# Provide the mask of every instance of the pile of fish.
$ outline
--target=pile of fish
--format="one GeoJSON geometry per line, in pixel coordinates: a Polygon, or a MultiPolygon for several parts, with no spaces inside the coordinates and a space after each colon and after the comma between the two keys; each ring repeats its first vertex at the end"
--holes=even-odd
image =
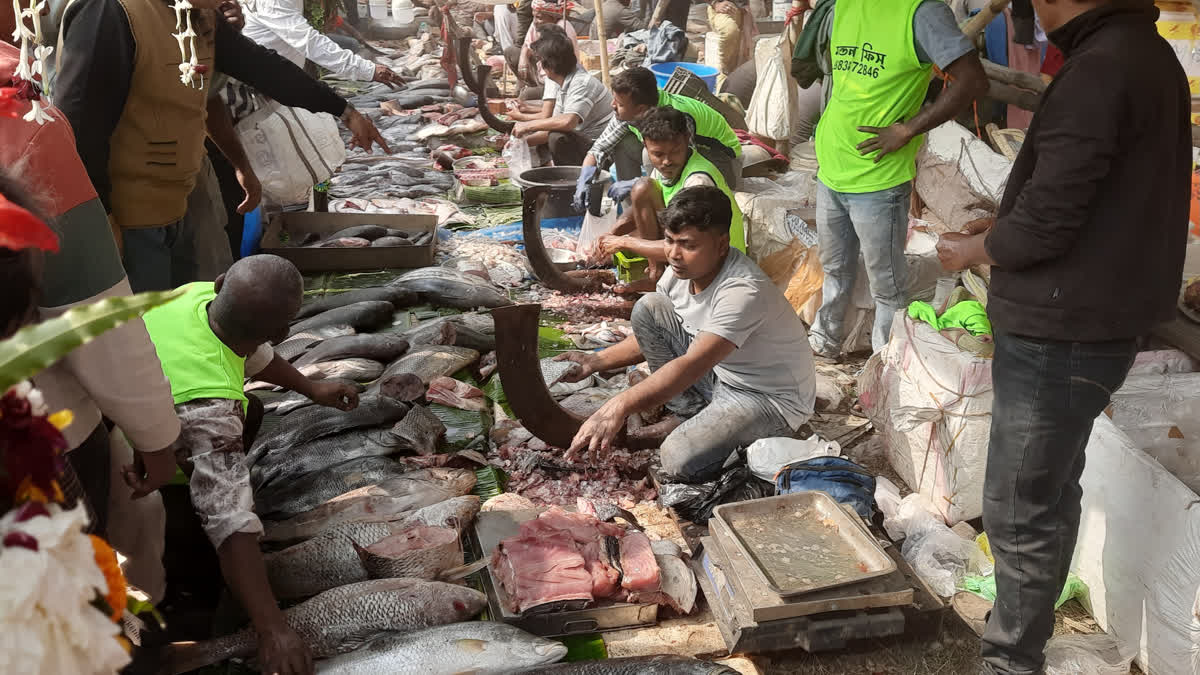
{"type": "Polygon", "coordinates": [[[655,603],[670,607],[684,615],[694,608],[697,588],[694,576],[682,559],[679,547],[668,541],[651,542],[644,533],[600,520],[594,515],[582,512],[568,512],[553,506],[535,518],[521,522],[519,534],[503,540],[491,555],[490,571],[503,588],[513,613],[551,611],[567,607],[581,608],[599,600],[638,603],[655,603]]]}
{"type": "Polygon", "coordinates": [[[338,231],[324,237],[311,233],[296,243],[296,247],[325,248],[360,248],[373,247],[378,248],[404,246],[424,246],[429,244],[433,237],[433,232],[411,232],[378,225],[360,225],[338,231]]]}

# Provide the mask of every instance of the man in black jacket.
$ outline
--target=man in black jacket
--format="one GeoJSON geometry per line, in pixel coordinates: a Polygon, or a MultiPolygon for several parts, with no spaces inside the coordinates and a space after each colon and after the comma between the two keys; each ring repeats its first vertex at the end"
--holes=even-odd
{"type": "Polygon", "coordinates": [[[1156,324],[1172,318],[1181,279],[1188,221],[1191,150],[1188,83],[1173,51],[1155,30],[1158,11],[1149,0],[1032,0],[1050,39],[1068,56],[1065,65],[1043,95],[1025,143],[1013,167],[996,220],[969,224],[967,233],[945,235],[937,247],[944,266],[955,270],[976,264],[993,264],[988,308],[995,330],[993,414],[983,509],[984,524],[996,559],[997,599],[985,629],[983,645],[984,673],[1030,674],[1043,672],[1043,649],[1054,628],[1054,604],[1066,579],[1078,533],[1085,450],[1094,421],[1123,383],[1136,355],[1136,339],[1156,324]]]}

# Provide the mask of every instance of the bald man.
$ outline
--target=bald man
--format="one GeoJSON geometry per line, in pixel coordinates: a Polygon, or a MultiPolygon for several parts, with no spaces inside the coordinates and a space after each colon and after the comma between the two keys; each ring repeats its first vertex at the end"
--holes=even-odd
{"type": "Polygon", "coordinates": [[[189,478],[191,500],[207,535],[217,551],[225,582],[250,617],[259,638],[259,658],[263,672],[289,675],[313,672],[310,651],[286,622],[272,594],[257,541],[264,528],[256,515],[245,451],[255,438],[263,404],[242,392],[246,375],[304,394],[319,404],[350,411],[359,404],[356,391],[347,385],[331,381],[313,381],[300,374],[289,362],[275,354],[269,343],[287,337],[289,323],[300,307],[303,290],[302,276],[290,262],[276,256],[260,255],[241,259],[215,281],[183,285],[181,297],[145,314],[145,323],[169,382],[182,429],[176,448],[176,459],[189,478]]]}

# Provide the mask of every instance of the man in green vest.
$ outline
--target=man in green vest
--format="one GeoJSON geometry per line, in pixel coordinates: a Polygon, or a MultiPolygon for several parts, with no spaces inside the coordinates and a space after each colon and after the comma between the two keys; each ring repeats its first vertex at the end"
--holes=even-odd
{"type": "Polygon", "coordinates": [[[262,412],[261,402],[251,405],[242,388],[247,374],[305,395],[320,404],[349,411],[358,405],[356,390],[340,381],[311,381],[275,353],[269,343],[287,337],[289,323],[300,307],[303,290],[302,276],[290,262],[276,256],[260,255],[241,259],[215,281],[187,284],[181,297],[144,315],[145,323],[169,382],[182,429],[175,458],[189,476],[191,501],[205,531],[215,547],[227,585],[250,618],[258,637],[260,663],[264,673],[312,673],[311,657],[307,646],[286,623],[273,595],[257,541],[264,529],[256,514],[245,451],[254,438],[262,412]]]}
{"type": "Polygon", "coordinates": [[[817,216],[821,261],[824,269],[823,302],[810,333],[814,353],[827,358],[839,358],[845,337],[844,318],[855,282],[861,250],[876,308],[871,346],[877,351],[889,341],[893,315],[907,305],[905,247],[915,157],[923,139],[923,134],[967,109],[973,100],[987,91],[988,82],[973,44],[959,30],[949,7],[940,0],[840,0],[834,9],[830,53],[832,87],[829,101],[816,130],[816,151],[819,164],[817,216]],[[934,65],[946,73],[949,84],[932,104],[923,108],[934,65]]]}
{"type": "Polygon", "coordinates": [[[652,176],[636,180],[631,193],[632,208],[626,210],[608,235],[601,236],[597,242],[597,254],[608,257],[620,250],[648,260],[648,277],[639,284],[616,289],[620,292],[634,292],[653,289],[653,283],[660,278],[667,259],[659,215],[677,193],[685,188],[702,186],[715,187],[725,194],[731,204],[732,218],[729,234],[731,246],[745,253],[745,241],[742,214],[725,179],[713,163],[704,157],[693,143],[695,132],[691,117],[674,108],[660,107],[653,109],[643,117],[640,132],[654,169],[652,176]]]}
{"type": "Polygon", "coordinates": [[[656,107],[669,107],[691,116],[695,133],[695,143],[701,154],[717,167],[728,185],[737,187],[740,176],[741,145],[734,131],[722,115],[701,101],[685,96],[659,90],[654,74],[646,68],[635,67],[614,75],[611,86],[614,116],[593,144],[583,162],[583,169],[577,184],[576,208],[586,208],[587,187],[594,178],[598,168],[615,163],[618,180],[632,182],[642,176],[643,143],[639,127],[647,114],[656,107]]]}

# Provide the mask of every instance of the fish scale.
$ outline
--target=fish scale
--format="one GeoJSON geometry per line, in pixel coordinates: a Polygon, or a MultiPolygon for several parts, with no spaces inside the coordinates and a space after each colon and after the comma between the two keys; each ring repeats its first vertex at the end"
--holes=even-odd
{"type": "Polygon", "coordinates": [[[550,675],[738,675],[737,671],[721,664],[672,655],[632,657],[565,663],[530,669],[508,672],[533,675],[534,673],[550,675]]]}
{"type": "Polygon", "coordinates": [[[448,268],[434,266],[414,270],[399,277],[388,285],[414,290],[426,301],[434,304],[464,309],[474,309],[480,307],[498,307],[512,304],[508,297],[486,281],[448,268]]]}
{"type": "Polygon", "coordinates": [[[378,378],[384,370],[384,364],[376,360],[364,358],[347,358],[335,360],[312,363],[297,368],[301,375],[313,380],[330,379],[347,379],[359,382],[369,382],[378,378]]]}
{"type": "Polygon", "coordinates": [[[404,353],[409,347],[408,342],[399,336],[386,334],[363,334],[329,339],[310,349],[293,363],[297,368],[316,363],[352,357],[364,358],[385,363],[390,362],[404,353]]]}
{"type": "Polygon", "coordinates": [[[556,662],[567,656],[567,647],[559,642],[539,637],[507,624],[491,621],[474,621],[430,628],[404,633],[391,633],[379,636],[357,650],[316,664],[318,674],[339,675],[456,675],[467,673],[474,675],[502,675],[515,669],[535,667],[556,662]]]}
{"type": "Polygon", "coordinates": [[[364,581],[369,578],[352,544],[370,545],[392,534],[394,528],[387,522],[353,522],[342,524],[311,539],[278,552],[264,555],[269,581],[276,598],[284,600],[311,596],[342,585],[364,581]]]}
{"type": "Polygon", "coordinates": [[[417,298],[415,293],[402,289],[383,286],[364,289],[353,290],[329,295],[306,304],[302,307],[294,319],[301,320],[316,316],[324,312],[361,302],[380,301],[391,303],[395,307],[401,307],[415,304],[417,298]]]}
{"type": "Polygon", "coordinates": [[[398,463],[385,457],[372,457],[360,458],[332,466],[318,473],[306,475],[296,480],[275,484],[255,493],[256,510],[259,514],[269,517],[287,517],[305,512],[328,500],[362,487],[379,483],[402,476],[405,470],[398,463]]]}
{"type": "Polygon", "coordinates": [[[287,424],[275,433],[260,437],[250,450],[247,461],[252,465],[261,460],[267,453],[296,446],[318,438],[352,428],[376,426],[384,424],[393,424],[404,417],[410,408],[407,404],[388,397],[368,395],[360,398],[358,407],[350,411],[343,411],[332,408],[318,407],[302,410],[288,416],[287,424]]]}
{"type": "MultiPolygon", "coordinates": [[[[451,584],[410,579],[387,579],[354,583],[329,590],[284,612],[285,619],[307,645],[315,658],[322,658],[348,652],[364,644],[379,633],[387,631],[406,631],[462,621],[478,614],[486,605],[486,597],[479,591],[451,584]]],[[[256,633],[251,629],[208,641],[172,645],[168,656],[169,672],[179,674],[234,657],[252,655],[257,643],[256,633]]]]}
{"type": "Polygon", "coordinates": [[[319,438],[281,452],[269,454],[251,468],[251,479],[255,492],[288,480],[297,479],[358,458],[387,456],[399,452],[403,439],[390,429],[354,429],[319,438]]]}
{"type": "Polygon", "coordinates": [[[288,337],[312,330],[330,326],[351,326],[357,331],[368,331],[390,322],[395,310],[394,305],[386,301],[363,301],[329,310],[298,322],[291,327],[288,337]]]}

